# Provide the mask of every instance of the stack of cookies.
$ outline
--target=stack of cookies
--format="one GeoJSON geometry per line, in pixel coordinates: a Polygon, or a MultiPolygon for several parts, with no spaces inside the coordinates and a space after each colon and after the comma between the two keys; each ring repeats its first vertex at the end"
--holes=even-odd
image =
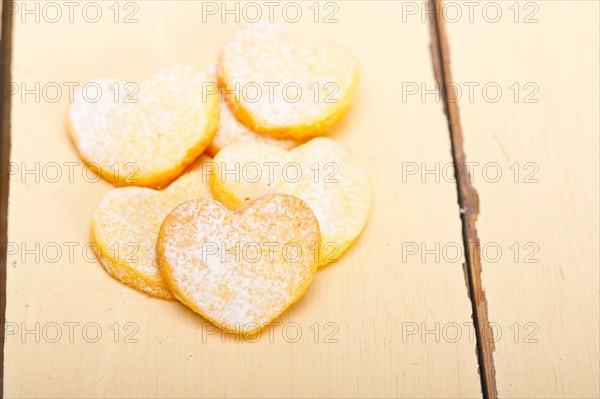
{"type": "Polygon", "coordinates": [[[100,263],[115,279],[155,297],[178,300],[225,331],[250,335],[264,327],[306,292],[318,268],[337,262],[363,229],[371,207],[371,190],[366,171],[343,146],[323,135],[339,120],[349,106],[358,82],[358,69],[354,56],[340,47],[322,44],[306,45],[295,41],[288,31],[276,25],[259,25],[240,30],[222,49],[215,72],[177,65],[154,76],[151,80],[134,87],[112,79],[93,80],[93,86],[103,94],[92,101],[84,90],[79,91],[69,110],[68,131],[81,157],[117,188],[105,195],[94,213],[91,234],[100,263]]]}

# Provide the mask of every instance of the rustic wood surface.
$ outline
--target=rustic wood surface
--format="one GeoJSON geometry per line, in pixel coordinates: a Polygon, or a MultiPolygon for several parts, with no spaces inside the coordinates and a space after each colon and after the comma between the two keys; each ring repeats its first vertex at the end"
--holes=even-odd
{"type": "MultiPolygon", "coordinates": [[[[599,260],[598,256],[599,222],[598,206],[599,158],[599,6],[595,1],[538,1],[515,4],[511,2],[501,3],[502,18],[492,24],[478,14],[471,24],[466,18],[456,23],[446,23],[454,85],[462,87],[462,96],[458,101],[467,161],[479,164],[472,178],[480,200],[480,212],[477,225],[482,253],[482,283],[486,292],[490,321],[495,337],[495,379],[499,397],[599,397],[599,260]],[[468,96],[467,82],[477,83],[472,102],[468,96]]],[[[493,9],[488,6],[490,21],[495,19],[493,9]]],[[[480,3],[480,12],[488,3],[480,3]]]]}
{"type": "MultiPolygon", "coordinates": [[[[8,225],[7,290],[4,390],[5,397],[196,397],[201,396],[296,397],[479,397],[481,390],[470,305],[462,267],[465,256],[407,255],[406,243],[420,248],[462,247],[461,223],[455,185],[403,173],[403,167],[451,164],[451,144],[442,102],[402,99],[408,83],[434,82],[429,26],[418,14],[399,23],[405,4],[390,2],[338,2],[337,24],[315,23],[308,3],[302,3],[304,17],[290,29],[307,40],[328,40],[348,46],[358,57],[362,81],[351,109],[332,134],[367,164],[374,188],[374,207],[366,230],[339,263],[318,273],[307,295],[278,319],[272,336],[265,334],[256,342],[235,342],[234,336],[208,335],[212,326],[177,303],[153,299],[123,286],[107,274],[83,248],[89,240],[90,218],[96,204],[112,187],[104,181],[88,182],[82,175],[83,167],[65,132],[65,115],[69,99],[67,89],[57,103],[13,95],[11,122],[11,168],[8,225]],[[62,176],[56,183],[49,165],[58,162],[62,176]],[[65,162],[74,162],[74,178],[71,182],[65,162]],[[23,171],[37,166],[41,177],[23,171]],[[62,336],[54,344],[57,324],[62,336]],[[303,335],[294,343],[295,328],[303,335]],[[102,334],[94,343],[97,328],[102,334]],[[56,246],[63,253],[56,259],[56,246]]],[[[105,18],[94,24],[83,21],[76,13],[74,22],[23,21],[18,13],[14,15],[12,81],[21,84],[83,82],[103,75],[137,83],[177,61],[202,67],[214,63],[221,45],[237,26],[214,17],[203,23],[200,2],[138,2],[137,23],[116,23],[109,2],[101,2],[105,18]]],[[[548,298],[563,311],[568,310],[555,298],[548,298]]],[[[130,12],[121,8],[120,20],[130,12]]],[[[321,9],[321,21],[329,11],[321,9]]],[[[581,274],[582,283],[592,279],[581,274]]],[[[592,202],[591,187],[586,201],[592,202]]],[[[569,317],[554,312],[553,317],[569,317]]]]}
{"type": "Polygon", "coordinates": [[[59,1],[63,17],[52,23],[52,9],[23,15],[24,9],[3,8],[2,50],[6,59],[12,45],[12,68],[3,70],[2,147],[2,227],[8,219],[6,251],[6,313],[3,386],[4,397],[482,397],[509,397],[599,397],[599,119],[599,4],[595,1],[438,2],[439,20],[430,25],[431,3],[379,1],[322,2],[316,23],[313,2],[302,2],[300,22],[288,25],[276,7],[274,19],[308,41],[325,39],[348,46],[358,56],[362,80],[354,104],[331,135],[349,147],[368,166],[374,189],[374,207],[366,230],[338,264],[319,272],[306,296],[276,320],[278,324],[252,343],[216,332],[212,326],[177,303],[149,298],[114,281],[96,262],[87,245],[92,211],[112,185],[96,180],[91,170],[84,168],[65,132],[65,114],[69,101],[68,86],[99,77],[114,77],[135,83],[174,63],[210,66],[228,36],[239,27],[231,13],[223,24],[220,13],[203,18],[201,1],[88,2],[77,5],[70,23],[67,8],[59,1]],[[453,176],[453,160],[467,159],[469,185],[458,186],[453,176]],[[98,23],[85,22],[81,9],[88,3],[98,4],[103,14],[98,23]],[[59,100],[41,88],[49,83],[63,87],[59,100]],[[6,102],[7,83],[18,84],[18,91],[6,102]],[[6,183],[10,183],[8,217],[4,219],[6,183]],[[479,214],[458,206],[478,201],[479,214]],[[476,334],[471,309],[482,330],[476,334]],[[5,19],[7,10],[12,14],[12,29],[5,19]],[[479,362],[484,364],[484,380],[478,373],[479,362]]]}

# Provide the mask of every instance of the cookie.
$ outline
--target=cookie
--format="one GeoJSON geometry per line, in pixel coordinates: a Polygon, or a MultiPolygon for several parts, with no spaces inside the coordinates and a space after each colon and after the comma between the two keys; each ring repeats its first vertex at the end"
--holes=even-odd
{"type": "Polygon", "coordinates": [[[207,74],[186,66],[175,65],[143,83],[125,83],[112,79],[101,79],[90,82],[77,92],[68,112],[68,131],[83,160],[97,170],[102,177],[117,186],[130,185],[157,188],[165,186],[173,180],[208,147],[217,129],[219,114],[219,95],[206,95],[206,86],[215,84],[207,74]]]}
{"type": "Polygon", "coordinates": [[[301,141],[291,139],[277,138],[264,134],[258,133],[251,130],[242,123],[238,121],[232,113],[225,101],[221,101],[220,116],[218,129],[210,145],[205,152],[213,156],[226,146],[241,142],[256,142],[269,144],[278,147],[286,149],[290,149],[301,143],[301,141]]]}
{"type": "Polygon", "coordinates": [[[357,62],[350,52],[336,45],[322,44],[308,45],[296,42],[287,30],[277,25],[269,24],[258,24],[239,31],[223,48],[217,66],[218,79],[225,92],[230,107],[237,118],[254,131],[278,137],[301,139],[323,134],[342,116],[350,104],[359,79],[357,62]]]}
{"type": "Polygon", "coordinates": [[[246,203],[267,193],[278,192],[296,196],[307,202],[314,212],[319,222],[322,236],[322,245],[319,256],[321,266],[335,262],[357,237],[366,223],[371,208],[371,186],[366,171],[343,146],[328,138],[316,138],[289,151],[275,147],[257,143],[241,143],[226,147],[219,152],[214,159],[214,163],[207,172],[209,176],[213,195],[231,209],[236,209],[246,203]]]}
{"type": "Polygon", "coordinates": [[[202,170],[210,158],[203,156],[189,168],[185,174],[162,191],[138,187],[126,187],[114,189],[105,195],[94,212],[91,233],[99,261],[113,277],[130,286],[153,296],[168,299],[174,298],[159,270],[156,261],[156,241],[161,224],[167,214],[180,203],[190,199],[211,197],[210,188],[202,170]]]}
{"type": "Polygon", "coordinates": [[[256,199],[234,213],[218,202],[210,199],[193,200],[182,203],[169,213],[161,226],[157,244],[159,267],[177,299],[225,331],[246,335],[251,335],[268,324],[305,293],[316,271],[315,246],[319,245],[319,226],[314,214],[305,202],[295,197],[281,194],[270,194],[256,199]]]}

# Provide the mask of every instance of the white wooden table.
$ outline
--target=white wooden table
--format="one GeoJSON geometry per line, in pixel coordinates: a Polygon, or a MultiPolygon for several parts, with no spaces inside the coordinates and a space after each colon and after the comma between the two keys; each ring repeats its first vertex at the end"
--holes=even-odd
{"type": "MultiPolygon", "coordinates": [[[[255,15],[244,2],[226,4],[240,13],[225,14],[221,2],[181,1],[79,2],[69,15],[69,6],[57,1],[60,20],[46,2],[17,2],[3,9],[4,90],[2,140],[10,140],[10,153],[2,142],[2,214],[6,227],[2,280],[6,288],[3,392],[5,397],[599,397],[599,53],[599,5],[597,1],[439,2],[440,19],[430,20],[433,3],[417,1],[360,1],[278,3],[271,16],[303,39],[335,41],[353,50],[359,61],[361,80],[354,104],[330,135],[346,145],[367,165],[374,189],[374,206],[366,229],[339,263],[319,272],[305,297],[276,320],[278,325],[251,343],[214,332],[210,324],[177,303],[154,299],[119,284],[98,265],[88,247],[91,215],[100,198],[113,187],[87,171],[66,134],[65,119],[70,87],[101,76],[139,83],[172,63],[211,66],[228,36],[255,15]],[[43,87],[62,87],[59,97],[43,87]],[[298,22],[290,23],[296,9],[302,10],[298,22]],[[455,179],[455,168],[471,171],[455,179]]],[[[269,8],[258,2],[265,21],[269,8]]]]}

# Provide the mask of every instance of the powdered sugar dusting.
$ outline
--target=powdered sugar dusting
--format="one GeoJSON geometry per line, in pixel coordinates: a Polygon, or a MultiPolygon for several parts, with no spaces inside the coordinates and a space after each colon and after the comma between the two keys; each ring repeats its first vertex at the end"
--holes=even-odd
{"type": "Polygon", "coordinates": [[[296,42],[286,29],[274,24],[256,24],[239,31],[222,51],[218,68],[219,79],[224,82],[229,90],[234,90],[238,87],[249,91],[235,90],[231,100],[247,110],[257,126],[272,127],[302,126],[316,121],[325,120],[333,114],[341,102],[346,101],[351,97],[358,72],[356,61],[348,51],[338,46],[322,44],[305,45],[296,42]],[[275,82],[277,86],[268,86],[275,82]]]}
{"type": "Polygon", "coordinates": [[[258,199],[247,207],[233,213],[216,201],[208,200],[189,201],[178,206],[166,219],[161,230],[158,247],[161,269],[171,276],[171,284],[176,286],[176,293],[184,303],[224,329],[243,333],[265,326],[302,295],[310,283],[317,266],[310,247],[319,241],[319,228],[315,216],[304,202],[296,198],[279,194],[272,194],[258,199]],[[297,259],[284,255],[283,247],[290,242],[302,249],[302,255],[297,259]]]}
{"type": "MultiPolygon", "coordinates": [[[[98,165],[104,171],[115,171],[115,165],[134,164],[137,169],[136,177],[140,186],[162,174],[176,174],[199,155],[209,144],[216,129],[218,113],[218,95],[204,95],[207,84],[212,81],[209,76],[190,67],[177,65],[159,73],[147,82],[122,82],[112,79],[99,79],[88,83],[85,90],[78,90],[69,111],[70,132],[83,158],[98,165]]],[[[118,175],[120,181],[124,176],[118,175]]]]}
{"type": "Polygon", "coordinates": [[[213,155],[226,146],[241,142],[258,142],[272,145],[281,148],[290,149],[301,143],[299,141],[291,139],[276,138],[271,136],[255,132],[250,129],[235,118],[226,102],[222,100],[220,108],[220,114],[219,127],[208,151],[213,155]]]}
{"type": "Polygon", "coordinates": [[[203,177],[203,165],[211,159],[204,155],[194,163],[186,173],[164,190],[160,191],[146,188],[128,187],[115,189],[106,194],[94,212],[92,236],[102,249],[103,264],[111,274],[120,280],[152,295],[163,296],[170,296],[169,290],[158,269],[155,249],[159,229],[166,215],[181,202],[192,199],[211,197],[211,191],[206,178],[203,177]]]}
{"type": "Polygon", "coordinates": [[[214,161],[223,170],[232,170],[235,163],[239,163],[241,170],[246,165],[255,163],[263,167],[260,180],[254,181],[243,179],[233,179],[224,175],[211,176],[211,184],[216,197],[230,207],[235,208],[267,193],[278,192],[296,196],[307,202],[314,212],[319,222],[324,246],[330,244],[329,248],[323,248],[321,252],[322,262],[331,261],[339,257],[359,234],[367,221],[371,205],[371,187],[366,170],[344,147],[333,140],[324,137],[314,139],[289,151],[258,143],[243,143],[227,147],[217,154],[214,161]],[[287,173],[283,171],[284,165],[299,164],[301,177],[295,182],[295,173],[287,173]],[[279,167],[271,175],[266,163],[275,162],[279,167]],[[269,184],[269,178],[274,180],[269,184]]]}

